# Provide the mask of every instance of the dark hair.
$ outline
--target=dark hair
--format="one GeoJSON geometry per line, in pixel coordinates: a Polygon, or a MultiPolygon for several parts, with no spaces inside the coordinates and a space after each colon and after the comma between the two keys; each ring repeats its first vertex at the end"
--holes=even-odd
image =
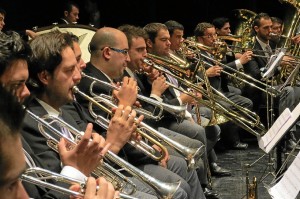
{"type": "Polygon", "coordinates": [[[73,48],[73,42],[72,38],[70,34],[61,33],[60,31],[52,31],[47,33],[40,35],[30,41],[30,45],[32,49],[33,53],[29,66],[29,74],[30,78],[29,81],[30,85],[35,92],[43,91],[43,84],[39,81],[38,74],[43,71],[48,71],[51,75],[57,67],[62,61],[62,57],[61,53],[65,48],[69,47],[73,48]]]}
{"type": "Polygon", "coordinates": [[[215,18],[212,22],[212,23],[216,28],[220,29],[227,23],[229,23],[229,19],[225,17],[218,17],[220,18],[215,18]]]}
{"type": "Polygon", "coordinates": [[[128,41],[129,49],[131,46],[133,37],[134,38],[141,37],[145,39],[145,40],[148,39],[148,35],[146,31],[142,28],[138,26],[128,25],[130,24],[124,24],[126,25],[119,26],[118,29],[122,31],[126,36],[128,41]]]}
{"type": "Polygon", "coordinates": [[[67,1],[63,3],[62,6],[62,10],[63,12],[66,11],[70,13],[72,10],[72,8],[73,6],[79,9],[79,8],[78,4],[72,1],[67,1]]]}
{"type": "Polygon", "coordinates": [[[184,26],[178,22],[173,20],[170,20],[164,23],[167,27],[170,34],[171,35],[175,32],[173,31],[177,29],[180,30],[184,30],[184,26]]]}
{"type": "Polygon", "coordinates": [[[199,36],[204,36],[204,34],[205,30],[209,28],[213,28],[214,26],[215,25],[205,22],[201,22],[203,23],[198,23],[195,29],[194,30],[194,36],[198,37],[199,36]]]}
{"type": "Polygon", "coordinates": [[[155,43],[155,38],[156,38],[159,31],[159,30],[164,29],[164,30],[168,30],[167,26],[165,24],[159,23],[150,23],[146,25],[145,25],[143,29],[146,31],[148,35],[150,40],[154,43],[155,43]]]}
{"type": "Polygon", "coordinates": [[[270,17],[273,23],[275,22],[280,24],[283,25],[283,20],[277,17],[270,17]]]}
{"type": "Polygon", "coordinates": [[[6,11],[4,9],[0,8],[0,13],[5,16],[6,16],[6,11]]]}
{"type": "Polygon", "coordinates": [[[0,32],[0,76],[2,76],[6,69],[10,67],[15,60],[19,59],[23,59],[27,61],[28,61],[32,53],[30,46],[25,42],[17,32],[11,31],[10,32],[3,33],[5,32],[0,32]]]}
{"type": "Polygon", "coordinates": [[[252,28],[254,28],[254,26],[258,26],[259,28],[260,24],[260,21],[262,18],[267,19],[271,19],[269,15],[266,13],[260,13],[256,15],[253,21],[252,28]]]}
{"type": "MultiPolygon", "coordinates": [[[[12,137],[14,138],[20,135],[20,131],[24,117],[25,113],[25,111],[22,107],[20,103],[18,102],[17,97],[13,96],[10,92],[0,85],[0,123],[1,128],[0,129],[0,169],[2,173],[6,173],[7,168],[8,169],[9,165],[7,165],[6,158],[7,154],[3,154],[3,143],[6,142],[8,137],[12,137]]],[[[0,186],[4,183],[4,179],[2,179],[3,175],[0,175],[0,186]]]]}

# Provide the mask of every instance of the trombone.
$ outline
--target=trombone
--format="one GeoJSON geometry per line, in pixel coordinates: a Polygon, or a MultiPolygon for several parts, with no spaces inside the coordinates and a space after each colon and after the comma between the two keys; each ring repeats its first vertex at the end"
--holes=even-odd
{"type": "MultiPolygon", "coordinates": [[[[84,197],[85,190],[86,188],[86,183],[76,179],[60,174],[44,169],[37,167],[33,167],[25,170],[25,171],[21,176],[20,178],[26,182],[39,186],[44,187],[51,190],[67,195],[79,197],[84,197]],[[68,189],[48,182],[43,180],[53,180],[59,182],[68,183],[66,184],[72,185],[76,183],[80,185],[81,190],[79,192],[68,189]]],[[[123,199],[136,199],[138,198],[122,193],[120,193],[120,197],[123,199]]],[[[102,187],[96,186],[97,190],[102,187]]]]}
{"type": "MultiPolygon", "coordinates": [[[[167,111],[168,112],[176,117],[178,121],[182,121],[184,119],[186,107],[184,106],[175,106],[160,102],[157,101],[148,97],[143,96],[138,94],[137,99],[141,100],[154,106],[159,109],[159,113],[156,116],[148,111],[140,108],[134,109],[134,110],[140,114],[142,114],[146,117],[153,119],[157,121],[161,119],[162,117],[163,110],[167,111]]],[[[119,90],[119,88],[107,82],[98,79],[91,76],[87,75],[83,72],[81,72],[82,76],[87,78],[93,81],[90,86],[90,91],[91,95],[97,97],[95,96],[99,96],[93,92],[93,86],[95,83],[99,83],[104,86],[108,87],[110,89],[119,90]]]]}
{"type": "MultiPolygon", "coordinates": [[[[42,118],[39,117],[27,109],[26,108],[27,113],[35,120],[38,122],[38,127],[42,135],[46,136],[48,146],[56,151],[57,151],[57,145],[59,141],[45,131],[44,127],[46,128],[56,135],[56,136],[65,138],[71,145],[73,148],[81,138],[83,133],[61,119],[55,116],[47,115],[42,118]],[[59,126],[64,127],[71,133],[75,136],[75,140],[69,138],[52,126],[55,122],[59,126]],[[45,121],[50,119],[50,122],[45,121]]],[[[173,183],[166,183],[159,180],[149,175],[137,168],[132,165],[118,156],[112,152],[108,150],[105,155],[104,158],[112,162],[125,169],[129,173],[134,176],[138,178],[142,181],[147,184],[155,190],[159,198],[166,199],[171,199],[172,197],[179,187],[181,183],[180,181],[173,183]]],[[[126,176],[123,180],[127,185],[129,180],[126,176]]],[[[99,167],[103,167],[102,166],[104,162],[100,160],[99,167]]],[[[132,194],[135,190],[135,189],[129,194],[128,195],[132,194]]],[[[124,185],[121,183],[123,186],[121,192],[123,189],[124,185]]],[[[135,185],[132,186],[135,188],[135,185]]]]}
{"type": "MultiPolygon", "coordinates": [[[[148,54],[148,60],[146,57],[144,60],[145,63],[160,71],[165,73],[175,78],[189,88],[195,91],[202,93],[202,95],[208,99],[213,100],[214,106],[213,104],[202,99],[190,92],[185,90],[186,89],[179,88],[172,84],[168,84],[172,87],[182,92],[195,98],[199,103],[204,105],[224,116],[227,119],[231,120],[239,126],[243,128],[257,137],[259,137],[266,132],[266,131],[263,125],[260,121],[259,116],[249,110],[235,104],[229,99],[222,95],[218,95],[209,93],[204,89],[196,85],[192,82],[185,79],[183,75],[180,77],[175,75],[164,68],[171,64],[176,65],[177,64],[163,58],[150,54],[148,54]],[[235,107],[238,111],[239,110],[246,115],[249,119],[243,118],[240,114],[233,110],[229,110],[220,104],[217,99],[224,101],[235,107]],[[257,132],[252,128],[257,127],[261,132],[257,132]],[[210,96],[213,95],[213,97],[210,96]]],[[[221,93],[216,93],[219,94],[221,93]]]]}
{"type": "MultiPolygon", "coordinates": [[[[212,47],[209,47],[197,42],[187,40],[189,44],[198,49],[196,53],[197,54],[201,55],[200,56],[212,61],[217,62],[217,64],[229,70],[238,75],[234,75],[224,70],[220,71],[232,78],[238,79],[240,81],[258,89],[274,97],[278,96],[281,93],[273,87],[246,74],[237,70],[210,57],[198,51],[200,50],[211,51],[212,47]],[[255,85],[257,84],[252,83],[254,82],[261,85],[262,87],[255,85]],[[265,89],[261,88],[263,87],[267,88],[265,89]]],[[[214,66],[213,65],[205,61],[204,62],[204,63],[210,66],[214,66]]],[[[221,52],[218,54],[223,54],[225,55],[227,50],[227,46],[226,49],[226,51],[222,53],[221,52]]],[[[211,53],[215,55],[217,53],[215,53],[213,52],[211,53]]],[[[221,49],[225,49],[225,48],[223,48],[221,49]]]]}
{"type": "MultiPolygon", "coordinates": [[[[205,146],[203,143],[201,147],[197,148],[190,148],[186,147],[164,135],[143,122],[140,122],[138,125],[137,132],[145,138],[149,140],[153,143],[159,143],[156,145],[161,146],[162,151],[163,149],[168,150],[159,142],[161,141],[167,144],[176,150],[184,156],[188,163],[188,169],[194,169],[199,167],[198,162],[199,164],[199,160],[205,151],[205,146]],[[150,136],[152,135],[153,137],[150,136]]],[[[89,101],[90,102],[89,107],[89,111],[91,115],[95,118],[96,122],[102,121],[100,115],[95,113],[93,110],[93,105],[97,106],[99,108],[110,115],[113,115],[112,111],[108,108],[99,103],[99,102],[103,102],[104,103],[111,108],[115,107],[117,106],[110,101],[104,98],[99,96],[93,97],[93,98],[82,92],[75,86],[73,88],[73,92],[78,94],[89,101]]],[[[147,154],[150,152],[148,152],[143,149],[141,150],[147,154]]],[[[141,149],[138,144],[137,148],[141,149]]],[[[135,145],[136,144],[138,143],[134,141],[135,145]]],[[[136,117],[135,120],[137,120],[136,117]]],[[[155,159],[158,160],[158,158],[155,159]]],[[[151,157],[153,156],[152,154],[151,157]]]]}

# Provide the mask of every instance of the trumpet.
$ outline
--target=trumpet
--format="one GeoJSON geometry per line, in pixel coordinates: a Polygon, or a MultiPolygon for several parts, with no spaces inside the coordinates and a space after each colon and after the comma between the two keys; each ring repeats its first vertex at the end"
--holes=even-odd
{"type": "MultiPolygon", "coordinates": [[[[39,117],[27,109],[26,108],[27,113],[35,120],[38,122],[38,127],[41,133],[45,136],[47,140],[47,144],[53,149],[57,152],[57,145],[59,141],[45,131],[44,127],[46,128],[57,136],[65,138],[70,144],[74,147],[81,138],[83,133],[61,119],[55,116],[47,115],[42,118],[39,117]],[[55,123],[62,127],[66,128],[69,132],[73,134],[75,138],[75,140],[69,138],[52,126],[55,123]],[[46,120],[50,120],[49,122],[46,120]]],[[[166,183],[156,179],[135,167],[112,152],[108,150],[104,157],[106,159],[117,164],[119,166],[123,168],[129,173],[134,176],[138,178],[142,181],[147,184],[155,190],[159,198],[166,199],[170,199],[172,197],[179,187],[181,182],[180,181],[173,183],[166,183]]],[[[119,184],[123,185],[120,191],[124,190],[124,185],[128,185],[128,180],[127,176],[122,180],[124,180],[125,184],[120,182],[119,184]]],[[[104,161],[101,161],[99,167],[102,167],[104,161]]],[[[131,191],[131,195],[132,194],[135,190],[131,191]]],[[[135,188],[135,185],[132,186],[135,188]]]]}
{"type": "MultiPolygon", "coordinates": [[[[137,94],[137,99],[141,100],[154,106],[159,109],[159,114],[155,115],[146,110],[139,108],[137,108],[134,110],[140,114],[142,114],[146,117],[153,119],[157,121],[161,119],[162,117],[163,110],[164,110],[175,116],[178,122],[182,121],[184,119],[186,107],[184,106],[175,106],[171,105],[161,102],[159,102],[153,99],[137,94]]],[[[90,86],[90,92],[92,96],[96,96],[98,95],[93,92],[93,86],[95,83],[99,83],[102,85],[115,90],[119,90],[119,88],[107,82],[98,79],[88,75],[82,72],[82,77],[84,77],[88,78],[93,81],[90,86]]]]}
{"type": "MultiPolygon", "coordinates": [[[[37,167],[33,167],[25,170],[25,171],[20,177],[23,181],[52,190],[66,195],[80,197],[84,197],[84,195],[86,187],[86,183],[76,179],[60,174],[44,169],[37,167]],[[81,189],[79,192],[75,191],[59,186],[58,186],[43,180],[53,180],[59,182],[67,183],[67,184],[71,185],[75,184],[75,183],[80,185],[81,189]]],[[[122,193],[120,193],[120,197],[123,199],[136,199],[138,198],[122,193]]],[[[97,190],[101,188],[102,187],[97,186],[96,188],[97,190]]]]}
{"type": "Polygon", "coordinates": [[[215,111],[234,123],[243,128],[257,137],[259,137],[266,132],[264,125],[260,121],[259,116],[249,110],[237,105],[227,98],[222,94],[218,92],[217,94],[209,93],[204,89],[196,85],[192,82],[180,77],[175,75],[164,68],[156,64],[160,64],[163,62],[169,62],[163,58],[153,55],[148,54],[149,59],[145,58],[144,62],[156,69],[175,78],[189,88],[195,91],[199,92],[205,97],[214,102],[212,103],[207,101],[186,90],[169,83],[169,85],[175,89],[179,90],[181,92],[191,96],[195,98],[199,103],[204,105],[215,111]],[[218,100],[224,101],[228,103],[237,109],[241,111],[241,113],[239,113],[233,110],[229,110],[220,104],[218,100]],[[257,132],[252,128],[257,127],[260,132],[257,132]],[[244,117],[240,114],[244,114],[244,117]]]}
{"type": "MultiPolygon", "coordinates": [[[[201,147],[197,148],[190,148],[186,147],[164,135],[143,122],[140,122],[138,125],[137,132],[152,142],[155,143],[159,142],[155,140],[159,140],[167,144],[176,150],[184,156],[188,163],[188,169],[194,169],[199,167],[198,162],[201,157],[205,151],[205,147],[204,143],[201,147]],[[153,137],[149,136],[152,135],[153,137]]],[[[93,111],[93,109],[92,105],[94,105],[101,109],[110,115],[112,115],[112,111],[110,110],[112,107],[116,107],[117,106],[110,101],[106,99],[99,96],[93,98],[82,92],[75,86],[73,88],[73,92],[78,94],[80,95],[89,101],[90,101],[89,110],[90,114],[95,118],[100,118],[100,116],[93,111]],[[106,107],[99,103],[99,102],[105,103],[108,107],[109,105],[110,109],[106,107]]],[[[160,142],[158,146],[162,146],[163,150],[165,148],[165,146],[164,148],[160,142]]],[[[136,117],[135,120],[137,120],[136,117]]]]}

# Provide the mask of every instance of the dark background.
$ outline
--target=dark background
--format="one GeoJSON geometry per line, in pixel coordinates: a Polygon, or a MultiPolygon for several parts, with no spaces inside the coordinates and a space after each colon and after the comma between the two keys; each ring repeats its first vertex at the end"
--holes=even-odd
{"type": "MultiPolygon", "coordinates": [[[[233,11],[235,9],[247,9],[257,13],[261,12],[265,12],[272,16],[276,16],[282,18],[286,18],[285,14],[291,7],[285,3],[280,3],[279,0],[229,0],[225,1],[219,0],[186,0],[184,1],[178,0],[106,0],[106,1],[98,0],[99,8],[101,15],[100,22],[101,26],[107,26],[116,27],[125,23],[142,26],[150,22],[164,22],[171,19],[175,20],[181,23],[185,26],[185,35],[193,34],[193,30],[197,23],[205,21],[210,22],[213,18],[223,16],[230,17],[233,30],[237,21],[233,11]]],[[[0,0],[0,6],[8,12],[5,20],[6,24],[4,30],[15,30],[30,29],[35,26],[41,27],[48,26],[57,21],[61,15],[60,6],[64,0],[43,0],[39,1],[21,0],[0,0]]],[[[73,0],[80,5],[79,24],[88,24],[88,16],[84,8],[84,0],[73,0]]]]}

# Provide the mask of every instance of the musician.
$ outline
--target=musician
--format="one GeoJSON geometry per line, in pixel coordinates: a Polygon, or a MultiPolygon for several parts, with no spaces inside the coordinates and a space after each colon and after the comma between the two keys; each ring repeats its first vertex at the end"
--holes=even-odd
{"type": "MultiPolygon", "coordinates": [[[[211,169],[212,175],[219,176],[230,176],[231,174],[229,170],[219,167],[216,162],[217,160],[217,155],[215,154],[214,147],[217,142],[220,138],[220,129],[218,125],[213,125],[215,126],[209,126],[205,127],[206,131],[207,144],[208,158],[211,169]]],[[[170,48],[172,52],[173,52],[178,56],[182,56],[182,53],[180,51],[183,41],[184,29],[183,25],[177,22],[177,21],[170,20],[166,22],[165,23],[165,24],[168,28],[168,30],[170,34],[170,40],[171,44],[170,48]]],[[[211,117],[211,111],[208,107],[201,106],[200,109],[201,120],[205,120],[206,118],[210,119],[211,117]]],[[[196,120],[194,115],[193,113],[193,118],[196,120]]]]}
{"type": "Polygon", "coordinates": [[[76,24],[78,22],[79,18],[79,7],[77,3],[67,0],[69,1],[64,2],[63,7],[63,14],[62,18],[59,19],[58,24],[76,24]]]}
{"type": "MultiPolygon", "coordinates": [[[[254,19],[252,26],[256,34],[254,47],[253,50],[254,54],[261,55],[252,58],[252,60],[247,63],[244,67],[246,73],[250,75],[254,78],[261,81],[263,72],[265,72],[265,67],[268,61],[268,57],[272,54],[272,50],[269,44],[271,38],[270,34],[272,30],[272,21],[270,17],[267,13],[259,13],[254,19]]],[[[286,86],[281,92],[279,97],[275,98],[275,106],[277,109],[277,113],[281,114],[284,109],[288,108],[293,111],[294,107],[300,102],[298,101],[300,94],[299,89],[296,87],[294,88],[290,86],[286,86]]],[[[252,99],[254,106],[255,110],[259,110],[260,105],[261,105],[263,101],[266,105],[266,94],[253,87],[247,86],[245,89],[244,95],[252,99]]],[[[295,142],[290,139],[289,140],[291,147],[295,146],[295,142]]],[[[296,131],[295,127],[290,131],[296,131]]],[[[277,85],[276,88],[280,88],[280,85],[277,85]]]]}
{"type": "MultiPolygon", "coordinates": [[[[85,73],[90,76],[96,77],[100,80],[107,82],[112,83],[114,79],[118,79],[121,77],[129,59],[128,52],[128,42],[124,33],[116,29],[108,27],[105,27],[98,30],[92,39],[90,45],[91,55],[91,59],[87,66],[83,71],[85,73]]],[[[175,198],[193,197],[196,192],[200,198],[204,198],[204,194],[199,191],[200,184],[194,171],[187,172],[187,166],[185,160],[181,158],[172,156],[158,165],[156,164],[158,163],[138,150],[128,145],[126,145],[122,153],[126,155],[127,160],[133,165],[138,167],[147,173],[160,180],[167,182],[174,182],[180,180],[182,181],[180,188],[176,193],[175,198]]],[[[119,104],[125,103],[132,105],[136,100],[137,91],[136,82],[133,78],[124,77],[122,81],[122,86],[117,94],[114,94],[119,104]],[[128,92],[131,94],[123,94],[128,92]]],[[[89,78],[83,78],[78,86],[80,90],[90,95],[89,89],[92,82],[89,78]]],[[[110,89],[104,87],[102,84],[96,83],[93,88],[93,92],[99,94],[107,94],[111,95],[110,89]]],[[[79,96],[76,97],[79,103],[83,105],[87,110],[88,104],[87,100],[83,99],[79,96]]],[[[98,114],[103,114],[101,110],[93,110],[98,114]]]]}
{"type": "MultiPolygon", "coordinates": [[[[229,90],[226,76],[220,71],[225,70],[229,69],[224,69],[210,60],[205,58],[203,59],[214,66],[205,65],[206,70],[206,74],[210,82],[210,85],[216,89],[221,92],[234,103],[239,105],[245,108],[250,109],[252,108],[252,102],[247,98],[241,96],[234,93],[229,90]]],[[[240,141],[239,130],[238,126],[231,122],[227,122],[227,123],[220,125],[221,129],[225,129],[221,131],[221,139],[227,147],[234,149],[245,149],[248,147],[248,143],[243,143],[240,141]]],[[[197,25],[194,31],[196,42],[198,42],[205,45],[205,46],[212,47],[217,40],[217,36],[215,27],[211,23],[202,22],[197,25]]],[[[237,69],[238,65],[241,64],[241,60],[238,60],[239,64],[235,63],[237,62],[225,63],[229,66],[237,69]]],[[[213,57],[212,53],[202,50],[201,49],[201,53],[209,57],[213,57]]],[[[228,104],[223,101],[220,103],[229,109],[235,108],[228,104]]],[[[249,59],[252,57],[250,55],[246,57],[249,59]]]]}
{"type": "MultiPolygon", "coordinates": [[[[21,182],[19,178],[26,168],[26,163],[24,157],[24,153],[22,148],[21,137],[20,131],[25,112],[15,95],[14,97],[1,86],[0,85],[0,96],[2,100],[0,102],[0,122],[1,126],[0,135],[0,154],[1,168],[2,174],[0,177],[0,190],[1,198],[6,199],[29,199],[28,195],[21,182]]],[[[114,198],[115,192],[112,186],[108,184],[104,178],[99,178],[97,182],[101,188],[96,194],[96,181],[92,177],[88,179],[86,186],[89,191],[85,193],[84,199],[90,198],[99,199],[101,198],[112,199],[114,198]]],[[[35,194],[35,198],[57,198],[50,195],[45,196],[41,197],[35,194]]],[[[70,188],[75,191],[79,191],[77,184],[70,188]]],[[[30,191],[38,191],[30,189],[30,191]]],[[[30,196],[33,193],[29,192],[30,196]]],[[[63,197],[61,194],[59,198],[63,197]]]]}
{"type": "Polygon", "coordinates": [[[277,45],[278,44],[280,40],[280,36],[282,35],[283,31],[283,22],[280,18],[276,17],[271,17],[272,25],[271,29],[271,33],[272,33],[275,35],[271,35],[270,40],[269,42],[272,49],[276,49],[277,45]]]}

